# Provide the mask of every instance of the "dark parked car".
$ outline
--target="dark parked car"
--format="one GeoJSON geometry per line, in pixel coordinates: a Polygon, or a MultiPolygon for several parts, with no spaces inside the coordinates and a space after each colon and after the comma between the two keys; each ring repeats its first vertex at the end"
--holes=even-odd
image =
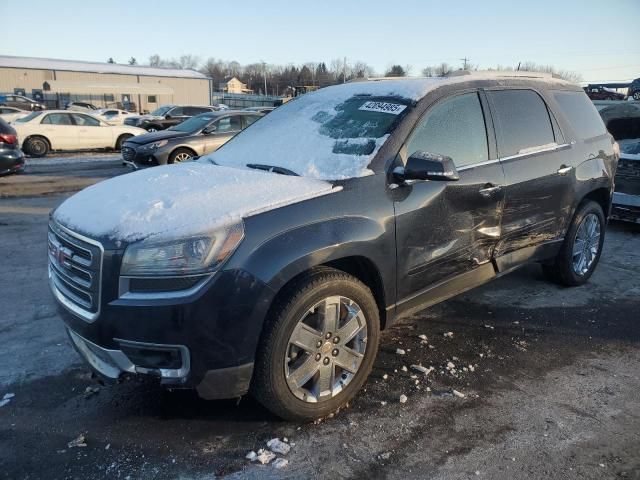
{"type": "Polygon", "coordinates": [[[20,95],[11,94],[9,95],[0,95],[0,105],[4,105],[13,107],[28,111],[34,111],[45,110],[46,106],[27,97],[20,95]]]}
{"type": "Polygon", "coordinates": [[[131,116],[124,121],[125,125],[135,126],[146,130],[150,132],[160,131],[179,124],[191,117],[204,113],[216,111],[216,108],[207,106],[186,106],[166,105],[159,108],[147,115],[137,116],[131,116]]]}
{"type": "Polygon", "coordinates": [[[623,94],[619,93],[615,91],[599,85],[589,85],[583,88],[590,99],[595,100],[623,100],[627,97],[623,94]]]}
{"type": "Polygon", "coordinates": [[[633,81],[629,87],[628,92],[629,97],[633,97],[632,98],[637,101],[640,101],[640,78],[638,78],[634,80],[633,81]]]}
{"type": "Polygon", "coordinates": [[[20,150],[19,141],[15,130],[6,122],[0,118],[0,175],[4,175],[19,172],[24,170],[25,161],[23,152],[20,150]]]}
{"type": "Polygon", "coordinates": [[[612,218],[635,223],[640,223],[640,103],[632,102],[627,102],[617,105],[609,105],[599,111],[608,130],[618,143],[620,152],[618,167],[615,177],[615,189],[613,200],[612,218]]]}
{"type": "Polygon", "coordinates": [[[313,419],[329,414],[349,401],[364,384],[376,358],[381,331],[399,319],[530,263],[541,262],[548,277],[567,286],[583,285],[595,270],[602,250],[617,160],[612,139],[592,103],[581,88],[539,73],[476,73],[443,78],[368,81],[329,87],[299,97],[276,109],[209,156],[185,164],[148,169],[102,182],[67,199],[52,215],[49,232],[49,279],[74,347],[94,370],[113,379],[125,372],[154,374],[170,388],[194,388],[206,399],[238,397],[249,391],[277,415],[291,419],[313,419]]]}
{"type": "Polygon", "coordinates": [[[263,116],[252,112],[226,110],[218,112],[212,112],[198,115],[166,130],[132,137],[124,143],[122,149],[123,161],[137,167],[162,165],[178,163],[213,152],[242,130],[263,116]]]}

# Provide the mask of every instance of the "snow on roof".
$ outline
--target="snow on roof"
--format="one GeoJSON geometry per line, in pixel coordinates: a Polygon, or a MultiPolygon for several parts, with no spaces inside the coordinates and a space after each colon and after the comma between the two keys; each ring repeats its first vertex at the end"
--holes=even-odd
{"type": "Polygon", "coordinates": [[[199,235],[259,213],[332,192],[334,188],[330,183],[308,178],[282,175],[256,170],[247,170],[197,163],[185,163],[151,168],[110,179],[91,186],[74,195],[61,204],[54,213],[54,219],[62,225],[91,237],[107,236],[114,240],[134,241],[153,236],[161,238],[179,238],[190,235],[199,235]]]}
{"type": "Polygon", "coordinates": [[[75,61],[56,59],[29,57],[21,57],[0,55],[0,67],[49,70],[70,71],[79,72],[120,74],[150,76],[207,79],[210,78],[196,70],[129,65],[81,61],[75,61]]]}

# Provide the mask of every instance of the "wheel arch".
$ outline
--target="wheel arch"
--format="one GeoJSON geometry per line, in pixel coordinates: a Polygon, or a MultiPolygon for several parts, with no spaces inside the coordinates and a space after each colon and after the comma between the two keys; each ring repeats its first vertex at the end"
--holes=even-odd
{"type": "Polygon", "coordinates": [[[340,271],[349,274],[357,279],[370,289],[378,308],[380,323],[380,328],[384,329],[387,321],[384,284],[378,268],[372,260],[366,257],[359,255],[352,255],[331,260],[300,271],[281,284],[280,288],[276,292],[269,306],[265,319],[269,319],[273,311],[284,297],[291,293],[301,281],[315,275],[329,271],[340,271]]]}
{"type": "Polygon", "coordinates": [[[193,155],[193,156],[197,156],[198,154],[192,147],[184,145],[177,145],[177,146],[173,148],[169,154],[170,158],[176,151],[181,149],[190,151],[193,155]]]}
{"type": "Polygon", "coordinates": [[[606,219],[609,216],[612,202],[611,194],[609,189],[604,187],[603,187],[592,190],[585,195],[578,204],[579,205],[588,200],[594,201],[600,205],[603,211],[606,219]]]}
{"type": "Polygon", "coordinates": [[[22,142],[23,145],[27,143],[30,139],[37,138],[43,139],[48,144],[49,150],[53,150],[53,146],[52,143],[48,137],[42,134],[37,133],[35,134],[28,134],[22,142]]]}

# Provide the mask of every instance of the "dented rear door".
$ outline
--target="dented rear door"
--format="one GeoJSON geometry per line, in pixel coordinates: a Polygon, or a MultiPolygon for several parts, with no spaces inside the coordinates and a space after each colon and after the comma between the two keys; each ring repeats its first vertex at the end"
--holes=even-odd
{"type": "Polygon", "coordinates": [[[571,160],[571,145],[565,143],[551,113],[540,94],[529,88],[487,91],[495,125],[498,153],[506,176],[504,210],[502,216],[502,228],[500,241],[496,249],[496,257],[529,247],[533,247],[562,238],[569,217],[575,180],[575,167],[571,160]]]}

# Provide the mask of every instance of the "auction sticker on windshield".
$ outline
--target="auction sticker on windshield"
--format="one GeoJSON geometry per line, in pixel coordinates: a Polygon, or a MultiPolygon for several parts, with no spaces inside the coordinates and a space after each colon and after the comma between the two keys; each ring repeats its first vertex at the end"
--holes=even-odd
{"type": "Polygon", "coordinates": [[[379,112],[392,114],[397,115],[401,113],[406,107],[405,105],[384,102],[370,101],[366,101],[358,110],[379,112]]]}

